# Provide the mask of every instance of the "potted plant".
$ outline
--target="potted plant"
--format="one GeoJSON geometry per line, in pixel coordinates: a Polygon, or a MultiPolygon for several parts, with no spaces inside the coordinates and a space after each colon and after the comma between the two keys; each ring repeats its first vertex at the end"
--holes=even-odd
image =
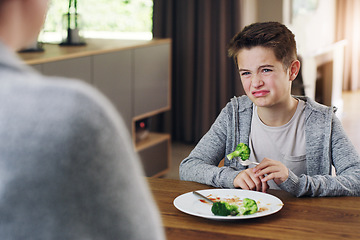
{"type": "Polygon", "coordinates": [[[78,12],[77,7],[77,0],[69,0],[68,11],[67,13],[63,15],[63,40],[61,44],[62,45],[83,45],[86,43],[81,35],[81,17],[78,12]]]}

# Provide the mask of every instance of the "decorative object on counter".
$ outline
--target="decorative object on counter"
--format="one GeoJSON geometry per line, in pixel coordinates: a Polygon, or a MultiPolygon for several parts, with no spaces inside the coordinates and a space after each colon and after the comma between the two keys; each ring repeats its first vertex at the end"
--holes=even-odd
{"type": "Polygon", "coordinates": [[[147,118],[140,120],[136,121],[135,125],[135,129],[136,139],[137,142],[146,139],[149,135],[149,118],[147,118]]]}
{"type": "Polygon", "coordinates": [[[63,15],[62,23],[63,29],[63,39],[60,45],[65,46],[75,46],[84,45],[86,44],[83,37],[81,35],[81,30],[82,22],[81,15],[78,13],[77,8],[77,0],[69,0],[68,12],[67,13],[63,15]]]}

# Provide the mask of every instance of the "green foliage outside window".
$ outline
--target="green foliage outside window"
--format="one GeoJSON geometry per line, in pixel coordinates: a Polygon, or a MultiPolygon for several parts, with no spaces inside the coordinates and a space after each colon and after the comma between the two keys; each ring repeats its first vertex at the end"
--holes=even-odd
{"type": "MultiPolygon", "coordinates": [[[[100,37],[103,32],[112,33],[151,33],[152,29],[153,0],[77,0],[78,13],[81,14],[82,20],[82,30],[86,37],[86,32],[92,32],[92,34],[99,32],[100,37]]],[[[69,4],[68,0],[51,0],[49,6],[49,10],[42,33],[43,36],[46,40],[46,35],[56,34],[61,35],[62,23],[62,15],[67,13],[69,4]]]]}

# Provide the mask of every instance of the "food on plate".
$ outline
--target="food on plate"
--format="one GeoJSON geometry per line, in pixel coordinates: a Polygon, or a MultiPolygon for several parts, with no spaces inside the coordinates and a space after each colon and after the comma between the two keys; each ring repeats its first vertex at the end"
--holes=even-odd
{"type": "Polygon", "coordinates": [[[249,215],[258,212],[258,207],[256,201],[252,199],[246,198],[244,198],[241,205],[240,206],[236,204],[231,204],[228,202],[222,200],[213,203],[211,210],[214,215],[223,216],[232,216],[249,215]]]}
{"type": "Polygon", "coordinates": [[[255,201],[255,200],[247,198],[244,198],[243,201],[243,203],[239,210],[241,215],[248,215],[256,213],[258,211],[258,207],[256,202],[255,201]]]}
{"type": "Polygon", "coordinates": [[[211,210],[214,215],[223,216],[235,216],[239,214],[238,206],[234,204],[230,204],[226,202],[222,201],[218,201],[220,202],[214,202],[212,206],[211,210]]]}
{"type": "Polygon", "coordinates": [[[231,160],[235,157],[239,157],[244,161],[248,159],[250,155],[250,149],[247,144],[243,143],[239,143],[236,148],[233,152],[227,155],[227,157],[230,161],[231,160]]]}

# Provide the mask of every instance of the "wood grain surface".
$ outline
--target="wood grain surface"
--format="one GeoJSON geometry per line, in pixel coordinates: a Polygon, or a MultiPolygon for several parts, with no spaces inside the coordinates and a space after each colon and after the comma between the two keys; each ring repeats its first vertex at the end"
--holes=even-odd
{"type": "Polygon", "coordinates": [[[82,46],[60,46],[57,44],[43,44],[44,52],[25,52],[19,53],[19,57],[27,64],[38,64],[70,59],[75,58],[88,56],[107,53],[116,51],[149,46],[172,41],[169,39],[164,39],[142,40],[130,40],[108,39],[86,39],[86,45],[82,46]]]}
{"type": "Polygon", "coordinates": [[[213,187],[193,182],[189,182],[177,180],[157,178],[147,178],[151,190],[158,206],[160,212],[167,237],[167,239],[184,239],[188,240],[195,239],[217,240],[224,239],[360,239],[360,197],[351,197],[297,198],[284,191],[276,190],[270,190],[269,194],[276,196],[282,200],[284,204],[283,208],[278,212],[268,216],[257,218],[232,221],[217,221],[189,215],[182,212],[176,209],[173,204],[173,200],[181,194],[196,190],[209,189],[213,187]]]}

